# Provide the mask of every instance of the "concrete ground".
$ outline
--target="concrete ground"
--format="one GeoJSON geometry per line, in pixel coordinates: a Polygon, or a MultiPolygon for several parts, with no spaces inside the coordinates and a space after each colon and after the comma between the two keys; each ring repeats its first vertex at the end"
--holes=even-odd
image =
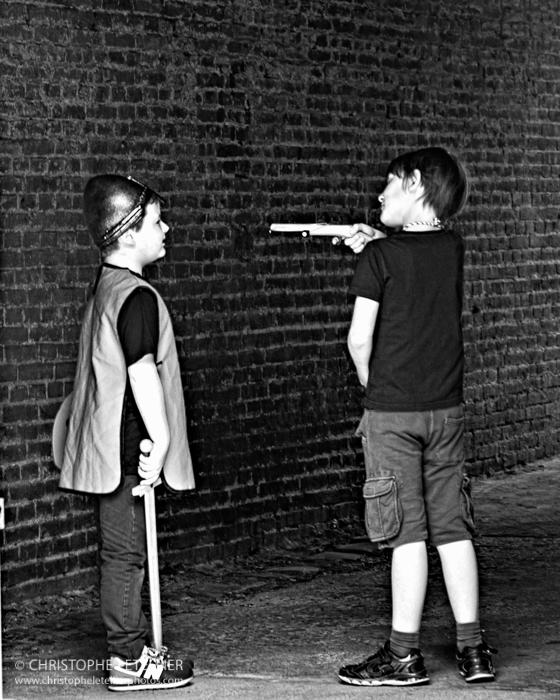
{"type": "MultiPolygon", "coordinates": [[[[349,699],[394,697],[422,699],[529,700],[560,698],[560,459],[536,464],[522,471],[477,482],[474,489],[479,536],[476,543],[481,575],[481,617],[487,640],[500,651],[496,656],[497,676],[495,683],[467,687],[454,663],[454,625],[444,590],[437,556],[430,554],[430,579],[421,644],[432,683],[414,688],[365,688],[342,685],[336,677],[339,665],[363,659],[385,640],[390,626],[389,556],[369,544],[355,524],[343,523],[302,543],[285,543],[284,547],[235,562],[200,566],[190,570],[179,566],[162,570],[164,641],[175,656],[186,655],[195,659],[195,681],[185,689],[157,692],[157,698],[190,698],[200,700],[349,699]]],[[[4,612],[4,698],[94,698],[108,692],[103,682],[104,638],[95,592],[39,600],[26,607],[11,605],[4,612]]],[[[151,698],[155,691],[144,691],[142,697],[151,698]]]]}

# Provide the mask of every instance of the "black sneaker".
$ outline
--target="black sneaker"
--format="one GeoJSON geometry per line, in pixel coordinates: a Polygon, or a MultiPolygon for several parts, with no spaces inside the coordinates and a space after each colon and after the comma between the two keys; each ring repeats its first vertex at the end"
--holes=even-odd
{"type": "Polygon", "coordinates": [[[484,642],[474,647],[467,647],[461,652],[457,651],[456,657],[461,675],[470,683],[494,681],[495,676],[495,671],[492,660],[492,654],[498,651],[492,648],[484,642]]]}
{"type": "Polygon", "coordinates": [[[369,657],[361,663],[346,666],[340,669],[339,677],[342,682],[354,685],[365,686],[409,686],[429,683],[429,679],[421,652],[414,648],[406,658],[399,658],[391,651],[389,640],[376,654],[369,657]]]}
{"type": "Polygon", "coordinates": [[[145,646],[139,659],[132,661],[125,661],[115,656],[110,657],[108,686],[108,690],[121,692],[143,690],[170,689],[185,686],[193,680],[193,662],[188,659],[170,659],[166,647],[157,650],[145,646]]]}

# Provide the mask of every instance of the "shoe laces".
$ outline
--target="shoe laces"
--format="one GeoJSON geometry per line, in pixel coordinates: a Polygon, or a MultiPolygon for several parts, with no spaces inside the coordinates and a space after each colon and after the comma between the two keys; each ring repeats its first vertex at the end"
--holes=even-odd
{"type": "Polygon", "coordinates": [[[466,647],[463,651],[463,653],[469,656],[481,654],[497,654],[498,650],[492,647],[484,641],[475,647],[466,647]]]}
{"type": "Polygon", "coordinates": [[[369,663],[373,661],[380,663],[391,663],[392,659],[388,651],[385,646],[381,646],[376,653],[368,657],[365,661],[365,663],[369,663]]]}
{"type": "Polygon", "coordinates": [[[168,652],[168,647],[163,646],[158,649],[149,647],[146,647],[146,655],[156,663],[163,666],[165,668],[167,668],[167,660],[169,655],[168,652]]]}

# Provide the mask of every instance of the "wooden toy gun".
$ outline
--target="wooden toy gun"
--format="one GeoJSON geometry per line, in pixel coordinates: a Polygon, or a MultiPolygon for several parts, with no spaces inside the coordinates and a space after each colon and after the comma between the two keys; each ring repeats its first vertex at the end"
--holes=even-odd
{"type": "MultiPolygon", "coordinates": [[[[351,225],[337,225],[321,223],[301,224],[292,224],[272,223],[270,226],[270,232],[283,233],[300,233],[302,237],[315,236],[322,236],[331,237],[333,245],[340,245],[343,239],[353,236],[351,225]]],[[[380,231],[374,229],[374,236],[370,238],[372,239],[386,236],[380,231]]],[[[362,235],[368,237],[365,233],[361,232],[362,235]]]]}

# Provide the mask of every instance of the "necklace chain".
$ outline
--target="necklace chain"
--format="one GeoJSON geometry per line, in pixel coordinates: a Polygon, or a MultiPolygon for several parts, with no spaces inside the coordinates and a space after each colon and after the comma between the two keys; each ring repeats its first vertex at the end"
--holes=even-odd
{"type": "Polygon", "coordinates": [[[435,217],[432,221],[418,221],[410,222],[404,226],[403,225],[403,230],[407,230],[409,227],[416,226],[424,226],[438,228],[443,228],[443,224],[439,218],[435,217]]]}
{"type": "Polygon", "coordinates": [[[437,216],[430,221],[412,221],[404,226],[403,227],[403,231],[405,231],[412,226],[429,226],[433,228],[443,228],[443,223],[442,225],[440,218],[439,220],[437,216]]]}

